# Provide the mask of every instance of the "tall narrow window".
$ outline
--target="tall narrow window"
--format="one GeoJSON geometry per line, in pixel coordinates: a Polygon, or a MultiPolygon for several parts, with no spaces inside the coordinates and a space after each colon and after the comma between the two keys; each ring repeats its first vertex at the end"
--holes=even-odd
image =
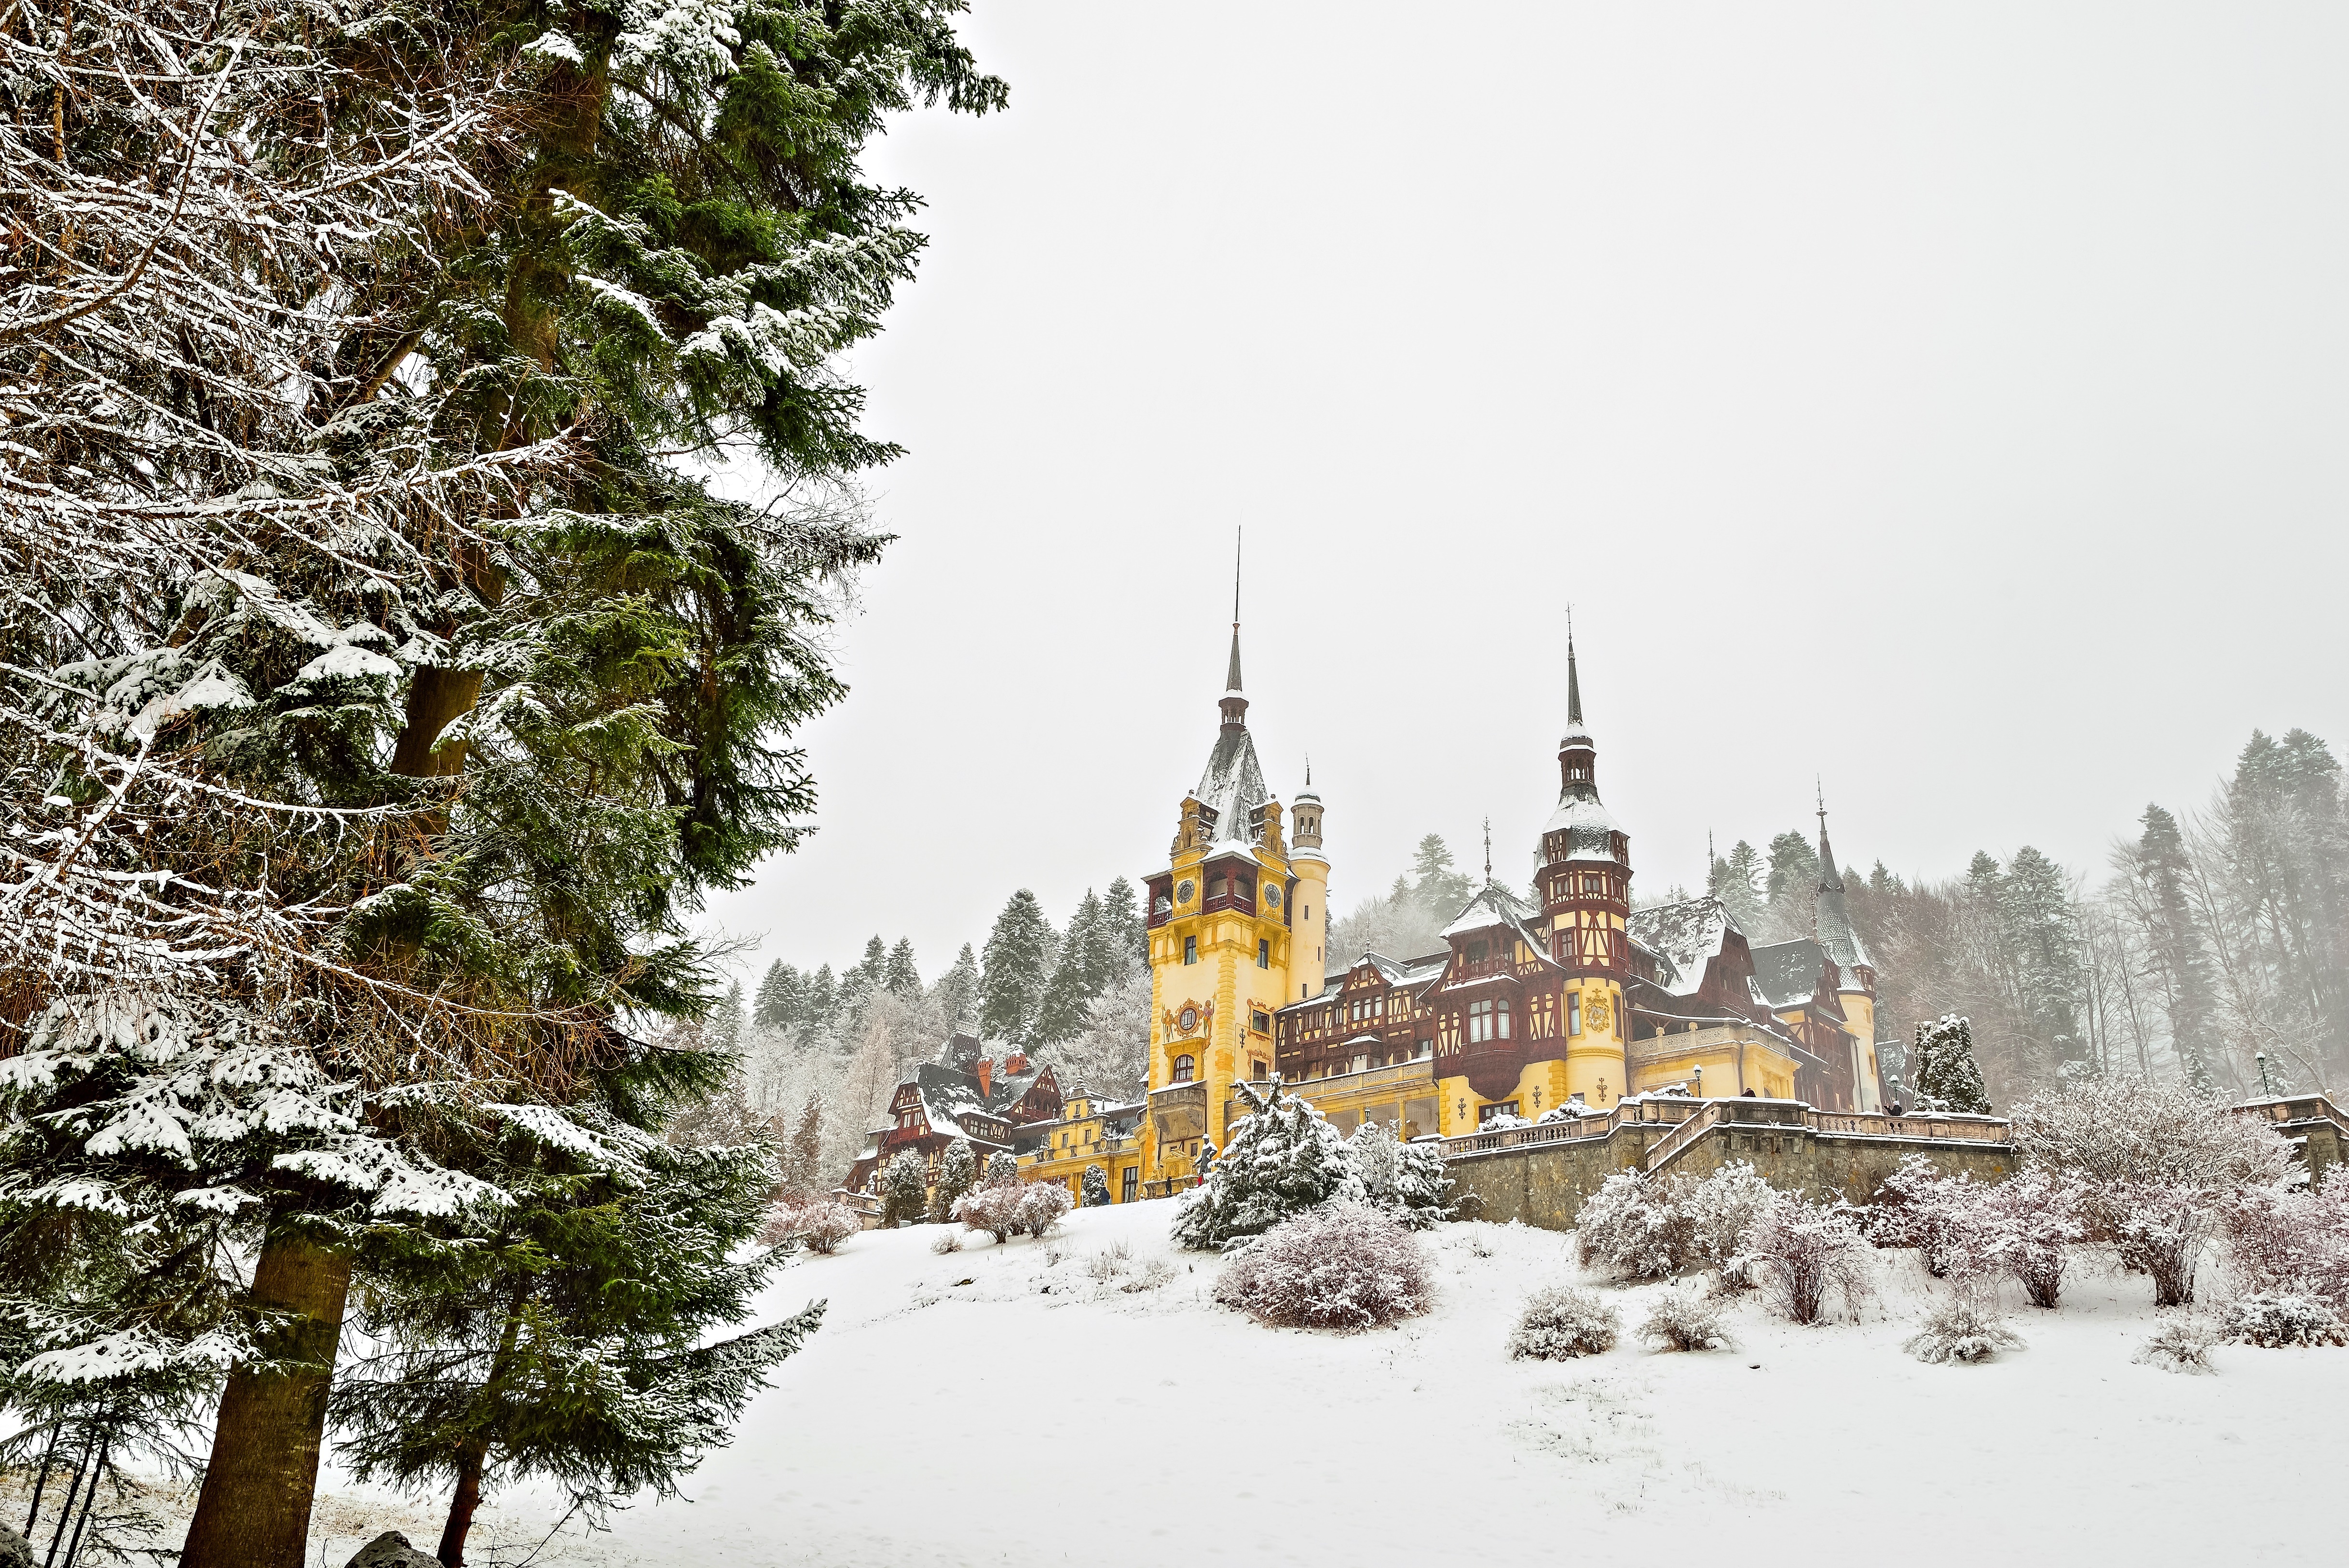
{"type": "Polygon", "coordinates": [[[1262,969],[1269,969],[1269,939],[1260,939],[1258,945],[1257,966],[1262,969]]]}
{"type": "Polygon", "coordinates": [[[1579,992],[1568,992],[1566,998],[1567,1006],[1568,1033],[1570,1037],[1581,1034],[1579,992]]]}
{"type": "Polygon", "coordinates": [[[1184,940],[1184,964],[1195,965],[1197,962],[1197,940],[1195,936],[1186,936],[1184,940]]]}
{"type": "Polygon", "coordinates": [[[1511,1003],[1506,997],[1495,1001],[1495,1030],[1497,1038],[1506,1040],[1513,1038],[1511,1009],[1511,1003]]]}
{"type": "Polygon", "coordinates": [[[1195,1058],[1189,1055],[1180,1055],[1174,1059],[1170,1081],[1180,1084],[1193,1081],[1195,1071],[1195,1058]]]}

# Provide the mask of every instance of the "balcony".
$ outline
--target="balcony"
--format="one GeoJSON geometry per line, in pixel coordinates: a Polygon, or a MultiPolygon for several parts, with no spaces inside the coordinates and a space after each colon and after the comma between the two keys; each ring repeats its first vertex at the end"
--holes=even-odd
{"type": "Polygon", "coordinates": [[[1149,1092],[1148,1099],[1151,1118],[1160,1141],[1196,1139],[1205,1136],[1208,1101],[1207,1086],[1202,1081],[1170,1085],[1149,1092]]]}
{"type": "Polygon", "coordinates": [[[1282,1083],[1286,1092],[1316,1104],[1323,1097],[1339,1098],[1363,1092],[1384,1090],[1410,1084],[1432,1085],[1434,1079],[1434,1065],[1433,1057],[1421,1057],[1408,1062],[1319,1078],[1282,1083]]]}
{"type": "Polygon", "coordinates": [[[1250,889],[1238,892],[1228,892],[1209,894],[1201,904],[1201,913],[1206,914],[1226,912],[1236,912],[1253,916],[1256,913],[1256,904],[1250,889]]]}

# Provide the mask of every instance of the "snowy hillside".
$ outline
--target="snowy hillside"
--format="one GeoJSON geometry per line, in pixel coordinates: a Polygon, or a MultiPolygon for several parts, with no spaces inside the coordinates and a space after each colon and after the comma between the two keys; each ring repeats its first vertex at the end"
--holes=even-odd
{"type": "MultiPolygon", "coordinates": [[[[1658,1356],[1632,1345],[1579,1363],[1511,1363],[1502,1349],[1521,1299],[1539,1284],[1578,1279],[1565,1236],[1506,1226],[1449,1224],[1428,1234],[1443,1286],[1436,1310],[1405,1327],[1348,1337],[1261,1328],[1209,1300],[1217,1263],[1166,1245],[1171,1203],[1147,1202],[1073,1213],[1058,1237],[932,1254],[939,1227],[857,1236],[836,1256],[796,1263],[767,1303],[776,1315],[828,1297],[828,1323],[675,1501],[619,1514],[611,1536],[552,1542],[537,1560],[626,1563],[648,1568],[1081,1563],[1540,1562],[1735,1545],[1744,1563],[2313,1563],[2328,1559],[2349,1351],[2220,1348],[2214,1376],[2170,1375],[2130,1361],[2154,1320],[2145,1281],[2078,1266],[2061,1313],[2012,1310],[2029,1347],[1981,1367],[1925,1367],[1902,1353],[1922,1279],[1905,1254],[1889,1253],[1882,1291],[1859,1323],[1801,1329],[1771,1317],[1749,1296],[1735,1308],[1735,1351],[1658,1356]]],[[[516,1495],[487,1519],[503,1562],[518,1561],[553,1520],[516,1495]]],[[[345,1535],[312,1559],[338,1567],[360,1542],[345,1535]]],[[[1609,1292],[1635,1324],[1649,1287],[1609,1292]]],[[[347,1491],[332,1516],[361,1528],[347,1491]]]]}

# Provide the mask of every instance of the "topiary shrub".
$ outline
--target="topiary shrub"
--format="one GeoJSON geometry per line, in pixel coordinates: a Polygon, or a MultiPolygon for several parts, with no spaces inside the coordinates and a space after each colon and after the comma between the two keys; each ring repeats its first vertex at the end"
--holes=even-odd
{"type": "Polygon", "coordinates": [[[1215,1298],[1268,1325],[1352,1331],[1385,1326],[1426,1310],[1433,1295],[1424,1250],[1400,1221],[1371,1204],[1351,1199],[1337,1201],[1280,1222],[1235,1253],[1216,1286],[1215,1298]]]}
{"type": "Polygon", "coordinates": [[[1529,1297],[1507,1344],[1512,1359],[1557,1360],[1606,1353],[1617,1344],[1621,1324],[1616,1309],[1591,1292],[1566,1286],[1555,1286],[1537,1291],[1529,1297]]]}

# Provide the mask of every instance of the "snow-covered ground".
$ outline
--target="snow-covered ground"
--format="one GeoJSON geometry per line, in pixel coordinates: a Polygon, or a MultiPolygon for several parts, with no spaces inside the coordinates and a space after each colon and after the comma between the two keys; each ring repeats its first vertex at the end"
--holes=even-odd
{"type": "MultiPolygon", "coordinates": [[[[1150,1202],[1075,1212],[1057,1236],[932,1254],[938,1227],[868,1233],[790,1268],[766,1304],[776,1314],[826,1297],[828,1321],[674,1501],[632,1507],[588,1542],[564,1532],[536,1559],[663,1568],[1010,1563],[1533,1563],[1634,1553],[1764,1563],[2287,1563],[2333,1560],[2349,1350],[2214,1350],[2215,1376],[2169,1375],[2129,1359],[2156,1320],[2145,1280],[2077,1266],[2060,1313],[2013,1308],[2029,1347],[1983,1366],[1924,1366],[1900,1350],[1924,1297],[1920,1274],[1899,1253],[1859,1322],[1796,1328],[1748,1298],[1735,1308],[1736,1350],[1689,1355],[1648,1353],[1631,1336],[1651,1287],[1611,1291],[1628,1331],[1613,1354],[1563,1365],[1508,1361],[1502,1347],[1524,1296],[1547,1282],[1581,1282],[1566,1236],[1515,1227],[1455,1223],[1429,1233],[1443,1291],[1433,1313],[1401,1328],[1349,1336],[1265,1329],[1211,1302],[1217,1260],[1174,1252],[1164,1240],[1173,1205],[1150,1202]],[[1132,1255],[1119,1279],[1095,1279],[1092,1260],[1122,1243],[1132,1255]],[[1129,1291],[1154,1262],[1171,1278],[1129,1291]]],[[[538,1498],[502,1498],[474,1543],[515,1563],[553,1521],[538,1498]]],[[[322,1509],[317,1562],[337,1568],[360,1542],[353,1532],[389,1515],[346,1491],[322,1509]]],[[[428,1552],[438,1528],[427,1509],[409,1532],[428,1552]]]]}

